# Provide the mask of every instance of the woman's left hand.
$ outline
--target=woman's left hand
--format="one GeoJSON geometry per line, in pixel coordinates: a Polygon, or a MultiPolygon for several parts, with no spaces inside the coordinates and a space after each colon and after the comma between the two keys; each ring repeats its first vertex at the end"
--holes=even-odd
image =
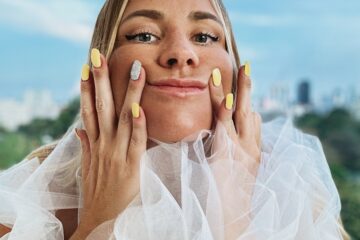
{"type": "Polygon", "coordinates": [[[225,97],[222,84],[216,87],[213,81],[209,81],[210,94],[216,120],[221,122],[225,127],[228,134],[235,144],[242,148],[253,160],[259,161],[261,153],[260,149],[261,123],[261,115],[251,110],[251,89],[252,83],[250,77],[250,66],[248,63],[240,67],[237,78],[237,91],[236,96],[235,111],[233,111],[234,96],[229,92],[225,97]]]}
{"type": "Polygon", "coordinates": [[[215,121],[220,121],[225,128],[227,135],[232,139],[234,153],[233,151],[229,156],[229,152],[220,136],[215,136],[213,147],[213,151],[218,153],[212,169],[221,199],[225,233],[225,239],[230,240],[235,239],[246,231],[251,215],[251,201],[258,167],[261,155],[261,145],[260,141],[261,129],[261,118],[259,114],[251,110],[251,90],[250,67],[247,63],[239,69],[237,80],[237,88],[235,105],[235,109],[233,112],[233,95],[230,93],[225,96],[222,84],[215,86],[214,82],[210,81],[209,85],[212,104],[215,115],[215,121]]]}

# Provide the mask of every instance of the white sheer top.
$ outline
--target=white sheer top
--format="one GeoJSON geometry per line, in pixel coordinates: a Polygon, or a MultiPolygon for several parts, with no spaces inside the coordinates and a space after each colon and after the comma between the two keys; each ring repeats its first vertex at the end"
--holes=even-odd
{"type": "MultiPolygon", "coordinates": [[[[293,127],[290,120],[278,119],[262,125],[262,153],[260,162],[255,161],[241,151],[234,151],[233,143],[227,135],[223,126],[219,123],[214,131],[202,130],[177,143],[169,144],[158,142],[157,146],[147,150],[142,157],[140,171],[140,193],[117,218],[102,224],[91,233],[88,239],[151,240],[277,240],[296,239],[300,240],[341,239],[339,220],[341,206],[338,193],[334,183],[320,143],[317,138],[303,133],[293,127]]],[[[83,208],[80,189],[80,145],[73,131],[69,131],[41,165],[38,158],[23,161],[0,174],[0,223],[13,229],[0,240],[60,240],[64,239],[62,223],[55,217],[55,210],[62,209],[83,208]]]]}

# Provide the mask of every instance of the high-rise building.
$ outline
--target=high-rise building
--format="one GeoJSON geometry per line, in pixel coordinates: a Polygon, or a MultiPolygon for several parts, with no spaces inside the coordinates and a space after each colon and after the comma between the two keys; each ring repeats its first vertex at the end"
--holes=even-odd
{"type": "Polygon", "coordinates": [[[301,105],[310,105],[311,103],[310,88],[310,82],[306,79],[304,80],[303,80],[299,83],[297,91],[297,103],[301,105]]]}

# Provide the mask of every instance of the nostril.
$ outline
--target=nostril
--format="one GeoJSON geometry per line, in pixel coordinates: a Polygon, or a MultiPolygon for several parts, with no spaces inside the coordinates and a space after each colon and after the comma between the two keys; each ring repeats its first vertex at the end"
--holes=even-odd
{"type": "Polygon", "coordinates": [[[193,64],[193,60],[192,59],[188,59],[187,62],[188,65],[192,65],[193,64]]]}
{"type": "Polygon", "coordinates": [[[167,61],[167,62],[169,66],[172,66],[176,64],[177,62],[178,61],[174,58],[172,58],[167,61]]]}

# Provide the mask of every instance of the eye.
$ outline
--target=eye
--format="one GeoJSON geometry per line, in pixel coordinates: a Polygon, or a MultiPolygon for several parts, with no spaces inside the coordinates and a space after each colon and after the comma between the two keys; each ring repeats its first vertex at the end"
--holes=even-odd
{"type": "Polygon", "coordinates": [[[152,34],[148,32],[143,32],[145,33],[140,33],[132,35],[126,35],[126,39],[129,41],[133,41],[141,43],[152,43],[158,40],[159,40],[159,38],[153,34],[152,34]]]}
{"type": "Polygon", "coordinates": [[[194,41],[199,43],[203,45],[205,45],[213,42],[217,42],[219,39],[220,38],[212,34],[208,33],[199,33],[194,36],[194,41]]]}

